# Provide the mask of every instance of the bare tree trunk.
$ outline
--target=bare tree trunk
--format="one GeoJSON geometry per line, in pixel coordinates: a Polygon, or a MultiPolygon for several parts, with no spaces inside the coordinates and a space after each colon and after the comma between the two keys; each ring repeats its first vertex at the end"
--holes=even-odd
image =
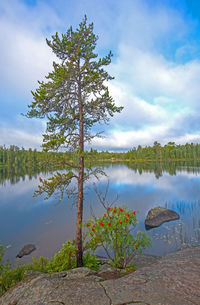
{"type": "Polygon", "coordinates": [[[83,265],[83,261],[82,240],[82,229],[79,224],[80,221],[82,224],[83,212],[83,190],[84,170],[84,158],[82,154],[84,151],[84,140],[83,119],[83,115],[82,102],[81,95],[80,78],[79,80],[79,93],[78,91],[79,97],[79,147],[80,151],[79,168],[78,189],[78,204],[77,209],[76,230],[76,253],[77,267],[82,267],[83,265]]]}
{"type": "Polygon", "coordinates": [[[83,182],[84,164],[84,160],[83,156],[80,156],[79,179],[78,177],[78,203],[77,210],[76,229],[76,251],[77,267],[79,267],[83,266],[82,255],[82,229],[79,224],[80,221],[82,224],[83,212],[83,182]]]}

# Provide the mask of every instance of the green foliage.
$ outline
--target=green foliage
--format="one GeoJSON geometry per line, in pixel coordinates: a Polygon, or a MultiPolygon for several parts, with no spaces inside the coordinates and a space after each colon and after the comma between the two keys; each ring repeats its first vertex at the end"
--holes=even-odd
{"type": "Polygon", "coordinates": [[[93,255],[88,251],[84,254],[83,259],[83,266],[87,267],[96,271],[100,268],[100,262],[98,258],[94,255],[93,255]]]}
{"type": "Polygon", "coordinates": [[[3,260],[5,255],[5,250],[3,245],[0,245],[0,277],[5,271],[9,270],[10,266],[10,264],[8,260],[7,260],[5,264],[4,264],[3,260]]]}
{"type": "Polygon", "coordinates": [[[5,249],[3,245],[0,245],[0,296],[4,294],[8,289],[12,287],[18,282],[23,279],[23,277],[24,271],[28,269],[30,267],[23,265],[25,266],[21,266],[11,269],[11,266],[8,260],[4,264],[3,259],[5,255],[5,249]]]}
{"type": "Polygon", "coordinates": [[[48,273],[59,272],[66,270],[72,269],[76,267],[75,254],[76,251],[75,246],[75,242],[67,241],[67,242],[63,244],[61,250],[60,250],[55,254],[53,258],[48,259],[50,258],[40,257],[39,259],[33,258],[32,265],[32,269],[36,271],[48,273]]]}
{"type": "Polygon", "coordinates": [[[135,236],[130,232],[135,228],[137,223],[136,212],[131,210],[126,207],[115,207],[113,208],[107,208],[106,213],[101,217],[94,220],[92,219],[88,221],[83,225],[87,230],[86,235],[89,239],[86,244],[86,248],[90,249],[94,252],[98,247],[102,247],[105,251],[110,260],[111,264],[116,267],[120,268],[124,268],[128,267],[136,251],[142,254],[142,250],[150,246],[151,242],[147,234],[140,231],[137,232],[135,236]]]}
{"type": "MultiPolygon", "coordinates": [[[[78,160],[69,165],[68,174],[58,175],[58,173],[49,179],[40,181],[42,183],[34,195],[47,194],[46,198],[49,198],[54,192],[61,192],[60,200],[62,200],[64,193],[76,196],[78,189],[78,202],[77,207],[79,218],[82,219],[83,211],[83,184],[88,177],[92,175],[98,176],[96,170],[84,174],[84,143],[90,143],[93,138],[99,136],[99,133],[92,133],[92,127],[97,123],[108,122],[115,112],[120,112],[124,108],[116,106],[113,99],[110,95],[106,82],[113,79],[105,69],[103,68],[111,63],[112,52],[103,58],[99,58],[97,54],[94,52],[98,38],[93,32],[93,23],[88,24],[86,14],[79,26],[75,31],[70,27],[65,34],[60,35],[56,34],[52,36],[51,40],[46,40],[47,44],[57,57],[59,63],[53,62],[53,69],[46,77],[46,81],[39,82],[39,87],[32,93],[33,97],[33,102],[29,106],[30,110],[27,114],[27,117],[46,118],[47,122],[46,132],[43,136],[43,149],[46,151],[57,151],[63,148],[68,150],[77,151],[78,156],[78,160]],[[72,187],[74,178],[76,179],[77,190],[72,187]]],[[[76,241],[77,249],[76,254],[77,262],[77,266],[82,266],[82,235],[81,228],[76,227],[76,241]]]]}
{"type": "Polygon", "coordinates": [[[83,139],[80,141],[89,142],[95,135],[91,135],[90,130],[93,125],[101,121],[107,122],[110,116],[113,116],[115,112],[120,112],[123,107],[117,107],[109,93],[106,81],[113,79],[103,67],[109,65],[111,62],[112,53],[110,52],[103,58],[98,58],[98,54],[94,53],[98,38],[93,32],[93,23],[87,25],[87,17],[85,16],[79,26],[75,31],[71,27],[63,34],[59,36],[57,32],[50,40],[46,40],[48,45],[58,58],[59,63],[53,63],[53,69],[46,78],[46,82],[39,82],[39,88],[32,92],[33,98],[33,102],[29,106],[30,110],[27,114],[27,117],[47,118],[48,120],[46,132],[43,136],[43,146],[46,151],[51,150],[57,150],[62,147],[76,150],[81,148],[80,155],[83,151],[80,144],[79,132],[80,120],[83,124],[83,139]]]}
{"type": "MultiPolygon", "coordinates": [[[[30,264],[18,266],[11,269],[11,266],[8,261],[4,265],[3,258],[5,254],[4,246],[0,244],[0,296],[4,294],[8,290],[24,278],[24,272],[27,270],[32,270],[44,273],[50,273],[59,272],[76,268],[76,258],[75,254],[76,252],[75,241],[68,240],[63,244],[61,249],[55,254],[53,258],[40,257],[39,259],[32,257],[32,263],[30,264]]],[[[94,270],[98,270],[100,266],[100,262],[95,255],[88,252],[87,251],[83,257],[83,264],[84,266],[94,270]]]]}
{"type": "MultiPolygon", "coordinates": [[[[161,146],[157,144],[152,147],[150,146],[142,148],[134,148],[126,153],[110,152],[99,152],[92,149],[88,152],[83,153],[85,160],[85,170],[90,165],[90,172],[92,171],[91,167],[97,167],[109,161],[115,162],[128,161],[127,166],[142,173],[143,170],[151,172],[155,172],[156,177],[159,178],[162,174],[165,171],[172,175],[176,174],[176,170],[181,170],[181,167],[187,167],[187,172],[192,172],[194,167],[200,167],[200,144],[193,144],[177,145],[170,141],[167,145],[161,146]],[[155,155],[156,149],[159,153],[155,155]]],[[[58,152],[44,152],[28,149],[28,150],[12,145],[10,147],[0,146],[0,184],[6,180],[9,179],[12,184],[17,182],[27,174],[30,178],[42,172],[46,173],[50,171],[56,171],[70,168],[68,163],[73,164],[77,163],[79,152],[71,152],[69,151],[64,153],[58,152]]],[[[58,179],[58,191],[60,186],[61,195],[59,199],[62,199],[62,190],[64,193],[66,188],[62,188],[63,180],[70,181],[69,176],[66,176],[62,174],[58,179]]],[[[45,185],[41,184],[41,189],[48,185],[48,191],[47,198],[55,189],[54,179],[53,181],[47,180],[45,185]]],[[[39,187],[37,191],[41,191],[39,187]]]]}
{"type": "MultiPolygon", "coordinates": [[[[84,147],[83,143],[89,142],[99,134],[92,133],[91,129],[95,123],[108,122],[109,118],[113,116],[115,112],[120,112],[123,107],[116,107],[105,82],[114,78],[103,68],[111,63],[112,52],[103,58],[99,58],[97,54],[94,52],[98,38],[93,32],[93,23],[87,24],[87,17],[85,16],[79,26],[75,31],[70,27],[63,35],[54,34],[50,40],[46,40],[48,45],[56,55],[59,63],[53,63],[53,69],[46,78],[46,82],[38,82],[39,86],[33,94],[33,102],[29,106],[30,110],[27,114],[27,117],[47,118],[47,125],[46,132],[43,136],[43,147],[45,151],[58,151],[61,147],[70,151],[75,151],[77,156],[69,166],[69,173],[58,177],[58,174],[50,179],[41,181],[41,184],[35,194],[36,196],[46,192],[48,198],[56,191],[61,193],[61,200],[63,196],[63,193],[67,193],[73,178],[77,179],[77,182],[81,180],[77,175],[77,170],[80,166],[79,162],[84,162],[84,147]]],[[[84,173],[78,174],[85,178],[84,173]]],[[[70,189],[69,193],[72,194],[74,190],[70,189]]],[[[92,170],[90,174],[94,174],[92,170]]]]}
{"type": "Polygon", "coordinates": [[[23,266],[19,266],[12,269],[5,269],[1,275],[0,278],[0,296],[2,295],[8,290],[14,286],[20,281],[22,280],[24,276],[24,272],[27,270],[29,270],[32,268],[28,265],[21,265],[23,266]]]}
{"type": "Polygon", "coordinates": [[[54,258],[49,260],[49,273],[52,272],[58,272],[75,268],[76,267],[75,256],[76,250],[75,245],[75,241],[72,242],[69,240],[63,244],[61,250],[58,251],[54,256],[54,258]]]}
{"type": "MultiPolygon", "coordinates": [[[[71,242],[73,241],[68,240],[67,242],[63,244],[61,250],[58,251],[54,256],[54,257],[49,259],[44,257],[40,257],[39,259],[33,258],[32,261],[33,259],[31,266],[32,270],[39,271],[39,272],[50,273],[59,272],[76,268],[76,252],[75,241],[71,242]]],[[[96,270],[98,270],[98,269],[100,265],[99,260],[95,257],[97,256],[93,255],[88,252],[86,252],[86,253],[83,257],[83,265],[86,267],[96,270]]]]}
{"type": "MultiPolygon", "coordinates": [[[[178,145],[173,142],[170,142],[162,147],[159,142],[154,142],[154,146],[146,146],[142,148],[140,145],[136,148],[131,149],[127,152],[121,153],[104,151],[100,152],[92,149],[89,151],[82,152],[82,154],[85,158],[86,161],[102,161],[106,160],[119,161],[127,160],[132,161],[169,161],[200,160],[200,144],[187,143],[184,145],[178,145]]],[[[12,144],[10,147],[0,146],[0,165],[7,169],[18,170],[18,175],[20,175],[19,170],[24,167],[24,172],[29,172],[34,173],[42,171],[46,169],[46,167],[51,170],[57,170],[64,167],[62,166],[67,166],[69,161],[75,163],[77,162],[80,151],[78,148],[76,152],[69,151],[64,153],[58,152],[43,152],[31,149],[25,150],[24,148],[20,148],[12,144]]]]}

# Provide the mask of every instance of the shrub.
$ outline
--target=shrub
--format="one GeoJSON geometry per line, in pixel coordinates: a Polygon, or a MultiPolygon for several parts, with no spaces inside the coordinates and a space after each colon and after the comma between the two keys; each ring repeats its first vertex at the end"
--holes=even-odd
{"type": "Polygon", "coordinates": [[[0,296],[4,294],[8,289],[12,287],[18,282],[23,279],[24,271],[30,268],[29,267],[29,266],[24,265],[11,269],[11,266],[8,260],[7,260],[5,264],[3,261],[5,254],[5,249],[3,245],[0,245],[0,296]]]}
{"type": "Polygon", "coordinates": [[[83,225],[87,230],[86,236],[90,238],[86,243],[86,248],[91,250],[94,252],[98,247],[102,247],[105,251],[112,265],[118,268],[127,268],[132,260],[136,252],[138,252],[142,254],[142,250],[150,246],[151,245],[151,241],[147,234],[140,231],[138,231],[134,237],[131,232],[135,227],[137,223],[136,212],[131,210],[126,207],[116,207],[112,208],[108,207],[105,214],[102,217],[89,220],[83,225]]]}
{"type": "Polygon", "coordinates": [[[88,250],[85,255],[83,257],[83,264],[84,266],[94,270],[97,271],[100,267],[101,265],[99,259],[95,256],[97,255],[92,255],[88,250]]]}
{"type": "Polygon", "coordinates": [[[10,264],[8,260],[7,260],[5,264],[4,265],[3,261],[5,254],[5,250],[3,245],[0,245],[0,277],[3,273],[3,272],[9,269],[10,269],[10,264]]]}
{"type": "Polygon", "coordinates": [[[8,290],[12,287],[16,285],[17,283],[23,279],[25,271],[31,269],[29,265],[23,265],[7,270],[9,269],[4,270],[0,277],[0,296],[2,295],[8,290]]]}
{"type": "Polygon", "coordinates": [[[76,251],[75,247],[75,243],[74,241],[72,242],[69,240],[63,244],[61,249],[55,254],[53,258],[48,258],[42,257],[38,258],[40,259],[32,258],[32,269],[36,271],[47,273],[60,272],[66,270],[72,269],[76,267],[75,252],[76,251]]]}
{"type": "MultiPolygon", "coordinates": [[[[75,241],[72,241],[68,240],[62,246],[61,250],[58,251],[54,256],[54,257],[49,259],[44,257],[40,257],[39,259],[33,258],[31,268],[36,271],[48,273],[59,272],[71,269],[76,268],[76,258],[75,254],[76,252],[75,241]]],[[[97,270],[99,269],[100,263],[96,256],[91,254],[87,251],[83,257],[83,265],[92,269],[97,270]]]]}
{"type": "MultiPolygon", "coordinates": [[[[75,254],[76,250],[75,245],[75,241],[68,240],[63,244],[61,249],[55,254],[53,258],[40,257],[39,259],[32,257],[32,264],[22,265],[11,269],[11,266],[8,260],[4,265],[3,260],[5,253],[4,247],[0,244],[0,296],[4,294],[8,290],[24,278],[24,272],[27,270],[32,270],[45,273],[49,273],[60,272],[66,270],[72,269],[76,267],[76,259],[75,254]]],[[[83,262],[84,266],[96,270],[98,270],[100,266],[100,263],[96,256],[86,252],[83,258],[83,262]]]]}

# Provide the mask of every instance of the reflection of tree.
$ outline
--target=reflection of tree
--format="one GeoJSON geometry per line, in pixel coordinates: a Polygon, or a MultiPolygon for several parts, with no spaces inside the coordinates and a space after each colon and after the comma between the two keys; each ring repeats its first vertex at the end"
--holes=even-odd
{"type": "MultiPolygon", "coordinates": [[[[27,174],[30,180],[34,176],[41,172],[48,173],[49,171],[53,171],[65,168],[65,160],[69,160],[76,157],[71,155],[70,151],[67,155],[61,153],[63,159],[57,156],[56,153],[49,153],[39,152],[35,150],[29,150],[27,151],[23,149],[13,149],[8,159],[7,158],[5,153],[2,153],[3,149],[4,148],[0,147],[1,156],[5,158],[0,160],[6,160],[7,164],[3,165],[2,166],[0,162],[0,181],[1,185],[6,179],[9,179],[12,184],[18,183],[20,177],[24,179],[27,174]]],[[[99,167],[99,165],[103,169],[113,166],[123,165],[137,173],[141,175],[144,173],[154,173],[156,178],[159,179],[165,171],[171,175],[176,175],[177,172],[186,171],[189,173],[200,173],[200,162],[195,161],[159,162],[138,162],[120,161],[116,161],[113,163],[109,160],[103,159],[105,160],[91,160],[86,158],[86,167],[99,167]]]]}
{"type": "Polygon", "coordinates": [[[48,173],[50,169],[50,167],[46,166],[35,167],[21,166],[16,166],[14,167],[8,167],[0,168],[0,184],[5,184],[3,183],[7,180],[9,180],[11,184],[15,184],[19,182],[21,178],[25,181],[25,177],[27,174],[30,181],[32,178],[33,177],[37,177],[37,174],[41,173],[39,172],[48,173]]]}
{"type": "Polygon", "coordinates": [[[175,162],[124,162],[124,163],[128,168],[133,170],[135,172],[139,172],[137,173],[142,174],[144,172],[150,173],[154,173],[156,178],[159,179],[163,174],[163,172],[167,172],[171,175],[175,175],[178,173],[176,172],[186,171],[189,173],[200,173],[200,162],[192,161],[187,161],[189,162],[183,161],[175,162]]]}
{"type": "MultiPolygon", "coordinates": [[[[100,152],[92,149],[85,154],[85,158],[86,166],[99,166],[107,167],[111,164],[126,164],[127,167],[141,174],[145,172],[155,173],[155,177],[159,179],[165,171],[171,175],[176,175],[177,171],[181,171],[185,170],[189,173],[200,173],[200,144],[193,144],[177,145],[173,142],[170,142],[162,147],[161,144],[155,141],[153,146],[147,146],[143,148],[140,145],[125,153],[110,152],[106,151],[100,152]]],[[[6,179],[10,179],[12,183],[14,183],[17,175],[22,176],[28,174],[31,178],[33,174],[45,170],[57,170],[64,167],[65,163],[76,159],[77,157],[75,153],[69,151],[68,153],[45,152],[29,149],[20,148],[12,144],[10,147],[0,146],[0,183],[6,179]]]]}

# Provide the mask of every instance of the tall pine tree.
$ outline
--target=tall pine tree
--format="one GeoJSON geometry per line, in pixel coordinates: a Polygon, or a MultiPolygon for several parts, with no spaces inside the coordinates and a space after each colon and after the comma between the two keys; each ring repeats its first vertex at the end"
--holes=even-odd
{"type": "Polygon", "coordinates": [[[94,51],[98,37],[93,32],[93,23],[87,25],[87,18],[86,15],[75,32],[71,26],[68,31],[60,36],[56,33],[51,40],[46,40],[48,45],[56,55],[58,59],[58,63],[53,62],[53,71],[48,74],[46,82],[39,82],[39,87],[36,91],[32,93],[34,101],[29,106],[31,110],[27,113],[27,117],[48,118],[46,132],[43,136],[43,147],[46,151],[53,150],[63,149],[76,151],[79,161],[75,164],[68,164],[68,170],[65,174],[57,173],[51,178],[46,180],[40,179],[41,184],[38,187],[37,194],[47,193],[47,199],[56,191],[61,191],[61,199],[65,192],[71,193],[70,186],[74,179],[77,181],[77,207],[76,230],[76,250],[77,266],[82,266],[82,230],[80,225],[83,217],[83,185],[85,180],[89,177],[91,173],[96,174],[95,172],[84,172],[84,144],[91,141],[95,137],[100,135],[91,133],[91,128],[95,123],[108,122],[110,116],[113,116],[115,112],[120,112],[123,107],[117,107],[109,93],[106,81],[113,79],[102,67],[109,65],[111,61],[112,53],[110,52],[105,58],[99,58],[94,51]]]}

